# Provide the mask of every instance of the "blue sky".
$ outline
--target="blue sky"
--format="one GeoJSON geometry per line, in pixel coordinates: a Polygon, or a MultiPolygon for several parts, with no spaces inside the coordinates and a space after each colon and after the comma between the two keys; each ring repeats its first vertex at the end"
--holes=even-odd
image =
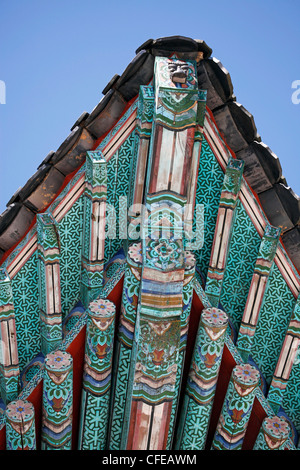
{"type": "Polygon", "coordinates": [[[134,0],[107,2],[92,0],[0,0],[0,79],[6,84],[6,104],[0,104],[0,213],[4,211],[7,202],[16,190],[30,178],[49,151],[56,150],[68,135],[73,124],[83,111],[91,112],[101,98],[103,89],[114,74],[121,74],[135,55],[135,50],[147,39],[175,35],[181,35],[204,40],[213,50],[213,54],[230,72],[237,100],[253,114],[258,131],[264,141],[279,158],[289,186],[300,196],[300,157],[299,142],[300,104],[292,104],[292,83],[300,78],[300,66],[299,55],[300,33],[299,20],[300,0],[235,0],[177,1],[152,0],[147,2],[134,0]]]}

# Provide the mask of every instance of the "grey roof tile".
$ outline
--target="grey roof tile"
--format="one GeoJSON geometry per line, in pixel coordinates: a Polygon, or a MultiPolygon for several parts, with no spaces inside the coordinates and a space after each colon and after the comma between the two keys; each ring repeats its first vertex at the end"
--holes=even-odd
{"type": "Polygon", "coordinates": [[[34,174],[26,183],[20,191],[19,194],[19,200],[22,202],[26,200],[36,189],[44,180],[47,174],[50,170],[52,165],[45,163],[44,164],[40,166],[34,174]]]}
{"type": "Polygon", "coordinates": [[[164,37],[154,39],[151,46],[151,50],[167,50],[171,52],[175,51],[178,52],[185,52],[198,51],[198,43],[193,39],[188,37],[177,35],[172,36],[164,37]]]}
{"type": "Polygon", "coordinates": [[[120,77],[120,75],[119,74],[115,74],[108,83],[105,87],[102,92],[104,95],[112,88],[120,77]]]}
{"type": "Polygon", "coordinates": [[[149,83],[152,78],[153,74],[154,62],[154,57],[146,51],[142,50],[138,54],[128,66],[123,73],[116,82],[114,86],[121,94],[124,97],[126,101],[129,101],[135,96],[139,93],[140,86],[149,83]]]}
{"type": "Polygon", "coordinates": [[[249,143],[253,142],[255,140],[260,140],[256,128],[253,117],[241,104],[234,101],[230,101],[213,112],[214,117],[219,128],[224,137],[225,140],[229,146],[235,153],[247,147],[249,143]]]}
{"type": "Polygon", "coordinates": [[[33,212],[22,204],[20,203],[13,203],[3,213],[0,218],[0,249],[4,251],[8,250],[18,242],[20,241],[25,234],[29,228],[35,216],[33,212]]]}
{"type": "Polygon", "coordinates": [[[271,188],[274,184],[279,182],[282,176],[282,172],[280,163],[278,157],[262,142],[253,141],[245,148],[236,153],[237,158],[244,160],[245,164],[244,171],[244,175],[254,191],[258,194],[271,188]]]}
{"type": "Polygon", "coordinates": [[[6,206],[7,207],[12,204],[19,201],[19,196],[22,189],[22,187],[19,187],[12,196],[7,203],[6,206]]]}
{"type": "Polygon", "coordinates": [[[282,241],[291,259],[298,270],[300,271],[300,228],[299,226],[295,226],[290,230],[285,232],[282,236],[282,241]]]}
{"type": "Polygon", "coordinates": [[[45,175],[43,179],[27,197],[23,199],[24,205],[30,208],[34,212],[40,212],[46,209],[46,208],[53,200],[64,183],[65,177],[66,176],[53,166],[50,166],[49,170],[45,175]]]}
{"type": "Polygon", "coordinates": [[[86,119],[88,118],[89,114],[87,111],[84,111],[79,117],[73,125],[70,130],[73,131],[76,127],[81,126],[83,126],[86,119]]]}
{"type": "Polygon", "coordinates": [[[135,52],[137,54],[142,50],[150,50],[153,43],[154,39],[151,39],[151,38],[147,40],[138,47],[135,52]]]}
{"type": "Polygon", "coordinates": [[[281,227],[283,233],[293,228],[300,221],[299,216],[299,198],[292,190],[281,183],[275,183],[272,188],[259,194],[259,198],[263,208],[271,224],[275,226],[281,227]]]}
{"type": "Polygon", "coordinates": [[[40,164],[38,167],[38,169],[44,165],[45,164],[51,164],[52,158],[54,157],[55,153],[55,151],[50,151],[44,159],[40,164]]]}
{"type": "Polygon", "coordinates": [[[169,37],[165,37],[154,40],[151,46],[151,53],[155,56],[163,56],[167,57],[172,54],[176,54],[178,58],[187,60],[190,59],[197,60],[199,54],[198,43],[193,39],[182,36],[173,36],[169,37]]]}
{"type": "Polygon", "coordinates": [[[87,129],[80,127],[76,127],[72,132],[76,131],[73,137],[65,147],[61,149],[61,151],[56,153],[55,157],[53,157],[52,162],[56,169],[66,176],[78,168],[85,160],[86,152],[92,148],[95,142],[95,139],[90,133],[87,129]]]}
{"type": "Polygon", "coordinates": [[[221,62],[214,58],[201,60],[199,63],[197,68],[198,76],[198,81],[199,87],[207,90],[207,105],[212,111],[221,106],[229,100],[235,99],[233,92],[233,88],[230,75],[221,62]]]}
{"type": "Polygon", "coordinates": [[[85,125],[86,129],[96,138],[101,137],[105,133],[115,124],[117,120],[121,115],[126,106],[127,102],[124,98],[118,91],[111,89],[102,99],[98,104],[93,110],[90,115],[87,119],[85,125]]]}

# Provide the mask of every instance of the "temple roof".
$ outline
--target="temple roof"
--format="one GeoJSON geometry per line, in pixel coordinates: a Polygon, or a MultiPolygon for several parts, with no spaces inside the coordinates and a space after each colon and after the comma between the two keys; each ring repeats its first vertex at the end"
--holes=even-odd
{"type": "Polygon", "coordinates": [[[180,36],[174,36],[156,39],[149,39],[136,49],[136,55],[121,75],[114,75],[103,90],[103,97],[91,112],[83,112],[71,128],[70,133],[56,151],[52,151],[43,159],[34,175],[16,192],[7,203],[7,209],[0,215],[0,257],[10,250],[21,240],[35,219],[36,214],[45,210],[61,190],[72,173],[78,169],[85,159],[86,151],[94,149],[97,144],[97,140],[104,136],[118,120],[129,102],[138,94],[140,85],[148,84],[153,76],[154,60],[156,56],[168,56],[174,51],[179,58],[197,60],[199,88],[207,89],[207,104],[224,139],[237,158],[245,162],[244,175],[257,196],[258,200],[270,223],[281,228],[281,239],[295,267],[300,271],[300,205],[299,196],[287,185],[279,159],[259,136],[253,116],[236,100],[230,75],[221,62],[212,56],[212,50],[204,41],[180,36]]]}
{"type": "Polygon", "coordinates": [[[136,50],[136,55],[121,76],[115,75],[103,90],[103,98],[90,113],[84,112],[72,126],[70,134],[57,150],[48,154],[28,182],[13,195],[0,219],[0,245],[2,260],[0,275],[0,448],[123,449],[283,448],[299,447],[300,418],[299,385],[300,306],[299,241],[299,198],[286,184],[278,158],[261,140],[251,114],[236,100],[229,74],[204,41],[175,36],[147,41],[136,50]],[[16,426],[23,404],[28,412],[26,429],[16,426]]]}

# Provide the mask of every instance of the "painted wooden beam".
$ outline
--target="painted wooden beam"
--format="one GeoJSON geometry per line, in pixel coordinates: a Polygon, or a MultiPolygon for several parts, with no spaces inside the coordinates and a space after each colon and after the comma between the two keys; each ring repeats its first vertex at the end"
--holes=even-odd
{"type": "Polygon", "coordinates": [[[35,412],[33,404],[26,400],[18,399],[9,403],[6,408],[6,450],[36,450],[36,440],[35,417],[35,412]]]}
{"type": "Polygon", "coordinates": [[[189,183],[187,176],[190,172],[196,125],[203,117],[201,113],[205,104],[205,92],[199,93],[197,82],[196,65],[193,61],[184,62],[176,59],[168,59],[156,56],[154,72],[154,87],[155,99],[154,118],[145,191],[150,204],[165,195],[160,193],[167,192],[169,200],[172,194],[183,197],[186,203],[189,183]],[[172,66],[185,75],[184,82],[173,81],[172,74],[172,66]]]}
{"type": "Polygon", "coordinates": [[[176,420],[179,412],[179,400],[181,389],[183,369],[185,360],[186,350],[190,316],[193,294],[195,273],[196,261],[194,254],[188,251],[184,251],[184,263],[185,269],[182,293],[182,302],[181,325],[180,340],[179,355],[177,369],[175,389],[175,396],[172,404],[172,408],[170,414],[170,419],[167,439],[166,444],[166,449],[168,450],[172,449],[174,437],[176,420]]]}
{"type": "Polygon", "coordinates": [[[179,393],[188,321],[188,309],[184,309],[183,298],[186,272],[188,268],[186,264],[184,231],[185,227],[185,208],[188,203],[194,203],[194,192],[188,188],[197,182],[191,180],[191,175],[196,179],[200,150],[200,135],[195,146],[195,131],[199,133],[200,119],[203,103],[199,97],[196,69],[196,64],[191,61],[184,62],[174,58],[155,57],[154,83],[155,105],[145,188],[145,198],[146,212],[142,224],[142,244],[143,264],[141,277],[140,300],[138,308],[135,336],[137,350],[132,392],[130,419],[130,426],[127,442],[127,449],[166,449],[171,444],[176,410],[177,398],[179,393]]]}
{"type": "Polygon", "coordinates": [[[7,404],[18,396],[18,387],[20,374],[17,344],[17,336],[15,322],[15,315],[11,282],[6,270],[0,268],[0,385],[1,397],[4,403],[7,404]]]}
{"type": "MultiPolygon", "coordinates": [[[[194,137],[194,141],[189,174],[189,182],[187,194],[187,200],[185,208],[185,214],[184,227],[186,243],[185,246],[186,249],[199,249],[203,246],[195,245],[195,241],[192,241],[194,236],[193,231],[193,221],[196,208],[195,203],[200,159],[203,135],[203,130],[206,106],[206,101],[207,95],[206,90],[198,90],[197,108],[196,123],[194,137]]],[[[204,241],[200,237],[199,241],[196,238],[196,243],[204,241]]],[[[201,236],[205,234],[202,232],[201,236]]]]}
{"type": "Polygon", "coordinates": [[[141,212],[141,206],[144,202],[145,183],[147,166],[152,128],[154,108],[154,91],[153,86],[140,86],[136,127],[135,148],[134,155],[132,159],[130,181],[131,179],[130,190],[128,201],[129,209],[128,214],[130,223],[133,217],[133,219],[140,216],[141,212]]]}
{"type": "Polygon", "coordinates": [[[115,352],[114,381],[112,393],[112,406],[110,427],[109,431],[108,446],[110,450],[122,450],[126,449],[130,415],[133,383],[133,377],[135,368],[136,352],[136,343],[134,339],[136,326],[136,321],[139,298],[140,285],[142,265],[142,246],[140,241],[130,243],[127,254],[127,263],[123,287],[120,319],[118,333],[116,339],[115,352]]]}
{"type": "Polygon", "coordinates": [[[218,307],[220,299],[223,281],[234,222],[234,216],[241,184],[244,165],[243,161],[230,158],[226,170],[220,200],[210,260],[205,287],[205,292],[213,306],[218,307]]]}
{"type": "Polygon", "coordinates": [[[61,300],[60,277],[60,244],[57,225],[55,219],[48,213],[37,214],[37,228],[38,250],[39,301],[40,313],[41,337],[41,351],[45,355],[55,349],[61,341],[62,337],[62,321],[61,300]]]}
{"type": "Polygon", "coordinates": [[[285,444],[289,436],[290,432],[290,426],[286,419],[282,417],[274,416],[268,416],[263,420],[262,425],[254,445],[253,450],[259,450],[263,451],[270,450],[285,450],[285,444]]]}
{"type": "Polygon", "coordinates": [[[178,367],[181,331],[182,292],[184,272],[182,244],[167,241],[147,239],[146,251],[142,275],[141,297],[136,334],[137,351],[134,378],[130,421],[132,425],[130,431],[128,441],[131,449],[162,449],[166,447],[166,443],[173,400],[176,394],[176,380],[178,367]],[[156,269],[160,265],[164,265],[165,261],[172,269],[156,269]],[[162,415],[165,419],[161,425],[161,419],[162,415]],[[164,258],[167,252],[167,260],[164,258]]]}
{"type": "Polygon", "coordinates": [[[85,356],[83,378],[83,383],[81,405],[81,419],[79,433],[78,450],[106,450],[108,424],[109,420],[112,362],[115,332],[115,320],[116,308],[113,302],[106,299],[98,299],[90,303],[87,311],[88,315],[85,346],[85,356]]]}
{"type": "Polygon", "coordinates": [[[274,373],[268,392],[268,400],[276,413],[277,413],[282,403],[283,396],[289,380],[290,375],[293,365],[299,358],[300,332],[300,295],[299,295],[296,302],[289,324],[283,343],[276,367],[274,373]]]}
{"type": "Polygon", "coordinates": [[[88,151],[86,158],[86,171],[85,175],[86,181],[86,185],[84,195],[84,219],[82,249],[82,267],[81,290],[81,299],[86,309],[90,302],[96,299],[100,293],[103,283],[104,252],[105,242],[106,209],[107,189],[107,166],[106,161],[100,151],[88,151]]]}
{"type": "Polygon", "coordinates": [[[228,321],[226,313],[219,309],[213,307],[203,310],[201,316],[187,384],[184,394],[184,400],[180,412],[180,419],[177,432],[175,444],[175,449],[180,450],[204,450],[206,442],[207,435],[214,399],[223,350],[228,321]]]}
{"type": "Polygon", "coordinates": [[[261,242],[257,259],[244,311],[237,340],[237,348],[246,363],[251,352],[252,342],[255,332],[267,287],[270,274],[279,241],[280,233],[280,229],[271,225],[267,225],[261,242]]]}
{"type": "Polygon", "coordinates": [[[44,365],[43,388],[42,416],[41,445],[41,450],[71,450],[72,438],[73,397],[73,361],[72,357],[68,352],[57,350],[46,355],[44,365]]]}
{"type": "Polygon", "coordinates": [[[255,392],[260,380],[260,375],[257,369],[248,364],[234,366],[217,427],[215,433],[211,450],[241,450],[243,441],[251,413],[255,396],[255,392]]]}

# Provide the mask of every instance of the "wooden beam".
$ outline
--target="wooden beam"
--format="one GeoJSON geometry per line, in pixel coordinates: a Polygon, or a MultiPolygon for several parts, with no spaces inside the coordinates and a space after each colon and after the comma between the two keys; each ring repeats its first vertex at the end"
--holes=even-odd
{"type": "MultiPolygon", "coordinates": [[[[184,62],[174,58],[156,57],[155,63],[154,80],[155,105],[145,188],[145,203],[147,211],[142,222],[142,246],[143,264],[141,276],[140,299],[135,330],[136,354],[132,392],[130,424],[126,449],[167,449],[171,443],[184,357],[184,337],[188,327],[188,310],[184,309],[183,300],[184,289],[188,268],[186,264],[184,229],[185,229],[185,207],[190,203],[194,209],[195,186],[201,146],[201,128],[204,119],[203,106],[205,102],[205,94],[199,95],[197,83],[196,64],[191,61],[184,62]]],[[[192,221],[193,210],[188,213],[187,221],[192,221]]]]}
{"type": "Polygon", "coordinates": [[[268,400],[276,413],[278,411],[283,399],[284,393],[288,383],[292,368],[296,360],[299,360],[300,330],[300,295],[299,295],[294,308],[289,324],[283,343],[268,393],[268,400]]]}
{"type": "Polygon", "coordinates": [[[178,450],[204,450],[209,426],[221,361],[228,322],[228,318],[225,312],[214,307],[202,311],[193,355],[182,407],[180,411],[180,418],[176,438],[175,448],[178,450]]]}
{"type": "Polygon", "coordinates": [[[84,195],[84,219],[82,249],[82,270],[81,293],[81,299],[86,309],[90,302],[94,300],[100,294],[103,283],[104,251],[105,243],[106,208],[107,188],[107,174],[106,161],[99,150],[94,152],[87,152],[86,161],[86,185],[84,195]]]}
{"type": "Polygon", "coordinates": [[[248,295],[241,323],[237,340],[237,348],[246,363],[251,352],[252,343],[259,317],[263,304],[264,296],[266,291],[269,278],[277,247],[279,242],[280,230],[279,228],[267,225],[261,242],[248,295]]]}
{"type": "Polygon", "coordinates": [[[37,214],[38,257],[39,291],[40,322],[41,328],[41,350],[44,355],[54,350],[60,344],[62,337],[62,322],[61,299],[60,276],[60,245],[57,224],[54,218],[48,213],[37,214]]]}
{"type": "Polygon", "coordinates": [[[213,306],[218,307],[220,299],[223,281],[230,244],[231,237],[234,223],[234,215],[242,180],[242,176],[244,165],[243,161],[230,158],[226,170],[220,200],[210,260],[205,287],[205,292],[213,306]]]}
{"type": "Polygon", "coordinates": [[[81,405],[81,418],[79,431],[78,450],[105,450],[106,446],[109,417],[112,368],[112,360],[114,347],[116,307],[109,299],[98,299],[90,303],[87,311],[88,315],[85,346],[85,356],[81,405]],[[97,425],[94,424],[96,419],[97,425]]]}
{"type": "Polygon", "coordinates": [[[19,365],[17,342],[17,338],[15,322],[15,316],[12,289],[10,279],[5,269],[0,269],[0,383],[1,397],[4,403],[7,404],[18,396],[18,388],[20,372],[19,365]]]}

